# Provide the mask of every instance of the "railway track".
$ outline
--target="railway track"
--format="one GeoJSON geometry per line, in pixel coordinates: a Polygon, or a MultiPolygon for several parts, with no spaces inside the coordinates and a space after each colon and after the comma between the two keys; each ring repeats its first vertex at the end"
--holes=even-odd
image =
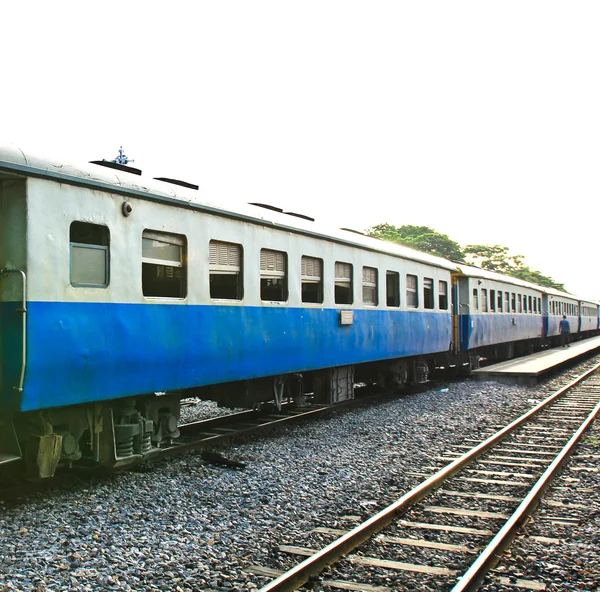
{"type": "MultiPolygon", "coordinates": [[[[248,572],[274,579],[259,592],[294,590],[319,577],[320,589],[326,588],[380,592],[388,590],[451,590],[457,592],[476,590],[536,508],[544,492],[570,456],[579,440],[600,411],[600,363],[482,442],[457,446],[437,459],[444,466],[426,467],[430,472],[422,483],[364,522],[355,516],[344,516],[341,521],[348,527],[340,529],[340,524],[313,530],[297,545],[280,545],[280,555],[308,557],[284,573],[264,566],[250,566],[248,572]],[[406,588],[407,576],[413,584],[406,588]]],[[[503,581],[498,577],[499,583],[514,585],[524,589],[544,590],[543,584],[535,581],[503,581]]],[[[554,502],[558,513],[567,511],[560,502],[554,502]]]]}

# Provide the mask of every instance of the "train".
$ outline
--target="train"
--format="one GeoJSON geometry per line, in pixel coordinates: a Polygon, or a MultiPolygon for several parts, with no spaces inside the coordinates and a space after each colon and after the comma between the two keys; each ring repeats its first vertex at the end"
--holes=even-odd
{"type": "Polygon", "coordinates": [[[449,261],[349,230],[322,226],[309,216],[258,202],[231,207],[203,202],[195,184],[167,177],[145,178],[137,168],[109,161],[72,164],[48,159],[11,146],[0,147],[0,465],[19,460],[32,480],[52,477],[59,466],[123,467],[151,456],[178,438],[181,399],[196,397],[232,407],[251,407],[270,401],[279,407],[287,400],[303,403],[309,393],[314,400],[331,404],[354,398],[354,384],[371,381],[391,389],[426,381],[434,368],[467,373],[484,359],[505,359],[557,344],[559,319],[566,314],[575,340],[599,333],[599,303],[471,266],[449,261]]]}

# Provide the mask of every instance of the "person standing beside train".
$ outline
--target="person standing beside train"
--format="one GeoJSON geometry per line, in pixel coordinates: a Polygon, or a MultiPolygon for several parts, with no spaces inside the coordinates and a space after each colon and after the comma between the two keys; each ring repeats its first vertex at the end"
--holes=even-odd
{"type": "Polygon", "coordinates": [[[559,324],[559,328],[561,339],[561,347],[570,347],[569,343],[570,335],[570,324],[567,318],[564,314],[559,324]]]}

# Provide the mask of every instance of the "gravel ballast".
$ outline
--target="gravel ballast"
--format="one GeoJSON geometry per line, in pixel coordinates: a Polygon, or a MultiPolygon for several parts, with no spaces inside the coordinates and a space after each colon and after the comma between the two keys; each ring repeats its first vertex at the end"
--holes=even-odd
{"type": "MultiPolygon", "coordinates": [[[[467,438],[484,438],[534,405],[566,380],[557,378],[533,388],[467,380],[388,400],[372,406],[332,412],[327,418],[287,425],[267,436],[233,444],[220,451],[247,464],[244,470],[225,469],[204,464],[199,454],[190,454],[106,477],[87,477],[16,504],[0,504],[0,590],[119,590],[142,591],[177,590],[252,590],[269,580],[244,571],[251,564],[286,570],[300,559],[280,553],[279,544],[298,544],[316,526],[347,528],[342,517],[352,515],[366,518],[423,480],[412,472],[436,464],[435,457],[467,438]]],[[[571,504],[586,504],[591,510],[577,515],[578,525],[558,528],[543,520],[531,526],[539,536],[560,538],[565,544],[516,550],[499,569],[510,577],[516,569],[523,578],[546,582],[548,590],[594,590],[589,582],[600,581],[599,472],[578,470],[575,478],[581,480],[579,489],[570,481],[557,483],[556,500],[568,496],[571,504]]],[[[577,460],[594,468],[600,464],[593,456],[600,454],[600,431],[594,427],[582,449],[592,456],[577,460]]],[[[208,414],[203,404],[185,408],[185,421],[192,421],[197,415],[208,414]]],[[[516,590],[515,586],[488,582],[485,590],[516,590]]],[[[571,370],[572,377],[599,360],[599,356],[571,370]]]]}

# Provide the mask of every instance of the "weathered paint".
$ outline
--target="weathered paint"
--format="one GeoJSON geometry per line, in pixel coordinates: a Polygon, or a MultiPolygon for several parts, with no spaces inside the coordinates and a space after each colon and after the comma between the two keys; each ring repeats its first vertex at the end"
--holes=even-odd
{"type": "MultiPolygon", "coordinates": [[[[449,350],[451,338],[451,314],[441,313],[354,309],[354,325],[342,326],[338,324],[339,309],[219,306],[141,305],[134,304],[29,302],[27,370],[20,408],[24,411],[110,399],[157,391],[178,389],[306,370],[445,351],[449,350]]],[[[5,382],[3,397],[7,400],[9,383],[5,382]]]]}
{"type": "Polygon", "coordinates": [[[468,349],[509,342],[535,338],[541,338],[543,329],[543,315],[537,314],[509,314],[487,313],[489,314],[461,315],[460,321],[461,329],[461,349],[468,349]]]}

